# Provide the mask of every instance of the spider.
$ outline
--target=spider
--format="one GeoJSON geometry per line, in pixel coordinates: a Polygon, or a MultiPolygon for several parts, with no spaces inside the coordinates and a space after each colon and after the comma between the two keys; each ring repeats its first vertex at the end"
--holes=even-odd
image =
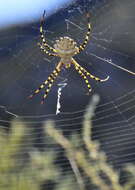
{"type": "Polygon", "coordinates": [[[41,43],[38,43],[39,46],[41,50],[42,51],[46,54],[50,56],[55,56],[60,57],[60,60],[56,67],[53,71],[49,76],[48,79],[43,82],[38,89],[35,90],[33,94],[28,97],[32,98],[34,95],[38,94],[47,84],[47,88],[43,97],[41,104],[43,104],[45,99],[50,91],[53,84],[60,73],[62,67],[69,68],[73,65],[75,69],[78,73],[84,80],[88,88],[88,92],[90,93],[92,89],[90,84],[88,80],[88,76],[89,77],[94,80],[100,82],[104,82],[108,80],[109,78],[109,76],[108,75],[105,79],[101,79],[96,76],[95,76],[90,73],[84,68],[77,63],[73,57],[74,56],[78,54],[85,49],[85,48],[89,41],[91,30],[90,18],[90,14],[88,12],[86,15],[88,23],[88,30],[87,32],[84,40],[83,43],[78,46],[77,47],[77,43],[74,40],[69,37],[65,36],[66,37],[60,37],[58,41],[57,39],[55,45],[54,43],[54,48],[47,44],[44,34],[43,30],[43,26],[45,18],[45,10],[41,19],[40,26],[40,33],[41,43]]]}

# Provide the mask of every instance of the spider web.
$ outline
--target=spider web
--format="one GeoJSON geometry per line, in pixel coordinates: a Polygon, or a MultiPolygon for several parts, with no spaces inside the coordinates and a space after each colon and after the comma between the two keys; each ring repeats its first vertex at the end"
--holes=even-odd
{"type": "MultiPolygon", "coordinates": [[[[134,148],[135,140],[135,129],[134,125],[135,119],[135,76],[134,76],[112,65],[114,64],[135,72],[135,68],[134,61],[135,61],[134,52],[135,45],[134,34],[135,27],[134,20],[134,12],[135,4],[134,0],[118,0],[114,1],[102,0],[104,1],[97,0],[95,1],[86,1],[87,5],[82,3],[82,1],[77,1],[67,8],[63,8],[47,19],[44,27],[47,39],[49,44],[53,45],[55,40],[61,36],[68,36],[74,39],[76,42],[81,43],[87,30],[87,21],[85,17],[84,7],[88,7],[90,11],[91,15],[92,30],[91,39],[86,49],[81,53],[75,57],[76,61],[94,75],[103,78],[109,75],[110,79],[104,83],[98,83],[92,80],[90,82],[93,90],[91,95],[87,95],[87,86],[76,71],[72,68],[68,70],[63,69],[57,81],[54,85],[45,101],[44,105],[39,105],[44,91],[35,96],[30,100],[27,98],[48,76],[53,70],[59,60],[58,58],[53,58],[43,55],[37,46],[39,39],[39,21],[32,20],[31,24],[17,26],[10,29],[5,29],[0,32],[0,57],[1,61],[0,68],[0,119],[2,128],[6,129],[10,124],[13,118],[20,118],[27,126],[35,130],[35,134],[29,134],[30,137],[35,137],[35,146],[39,148],[47,146],[47,141],[43,143],[42,138],[42,131],[41,127],[45,120],[54,119],[58,129],[64,132],[66,136],[74,132],[81,133],[83,116],[85,108],[93,94],[99,94],[100,98],[100,102],[96,110],[95,116],[92,121],[93,123],[93,139],[99,140],[103,149],[107,154],[109,163],[113,164],[118,170],[126,164],[135,162],[135,152],[134,148]]],[[[59,158],[59,165],[63,165],[65,172],[70,173],[71,169],[67,166],[65,158],[59,158]]],[[[126,176],[122,176],[121,182],[125,182],[126,176]]],[[[54,151],[61,153],[59,148],[54,151]]]]}

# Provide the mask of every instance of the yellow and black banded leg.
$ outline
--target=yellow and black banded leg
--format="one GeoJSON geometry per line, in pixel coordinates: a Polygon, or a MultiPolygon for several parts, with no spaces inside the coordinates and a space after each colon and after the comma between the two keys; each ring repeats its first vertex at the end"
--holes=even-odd
{"type": "Polygon", "coordinates": [[[45,49],[44,45],[41,45],[39,42],[38,45],[40,47],[41,51],[45,52],[47,55],[52,56],[57,56],[57,54],[51,53],[45,49]]]}
{"type": "Polygon", "coordinates": [[[84,42],[80,45],[78,49],[78,53],[81,53],[79,52],[83,51],[87,44],[89,40],[91,31],[91,26],[90,19],[90,15],[88,12],[86,16],[87,17],[88,23],[88,30],[85,37],[84,42]]]}
{"type": "Polygon", "coordinates": [[[58,70],[56,67],[55,69],[50,75],[47,80],[45,80],[42,84],[42,86],[41,84],[39,88],[35,90],[33,94],[28,97],[31,98],[37,94],[48,84],[52,83],[58,75],[60,71],[59,67],[58,70]]]}
{"type": "Polygon", "coordinates": [[[91,74],[85,69],[76,62],[75,59],[72,59],[72,63],[78,67],[83,73],[86,73],[84,74],[90,77],[90,78],[95,80],[99,82],[104,82],[108,80],[109,78],[109,77],[108,75],[105,79],[101,79],[91,74]]]}
{"type": "Polygon", "coordinates": [[[87,78],[84,73],[80,70],[80,68],[75,65],[74,65],[76,70],[85,81],[86,84],[88,88],[90,94],[91,90],[92,92],[91,85],[89,83],[88,79],[87,78]]]}
{"type": "Polygon", "coordinates": [[[57,51],[52,47],[46,43],[45,34],[44,36],[43,26],[45,18],[45,10],[41,19],[40,26],[40,36],[44,47],[47,47],[50,51],[55,52],[57,51]]]}
{"type": "Polygon", "coordinates": [[[56,72],[52,74],[52,78],[53,79],[49,80],[47,89],[46,89],[42,100],[41,103],[42,105],[44,102],[44,101],[48,94],[51,89],[51,88],[55,81],[57,77],[61,70],[61,68],[59,69],[56,68],[55,70],[56,72]]]}

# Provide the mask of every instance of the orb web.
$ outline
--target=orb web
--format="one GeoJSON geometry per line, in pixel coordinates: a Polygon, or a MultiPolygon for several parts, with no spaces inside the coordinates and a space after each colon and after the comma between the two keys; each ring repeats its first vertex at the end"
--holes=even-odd
{"type": "MultiPolygon", "coordinates": [[[[57,129],[64,132],[65,136],[69,136],[73,133],[81,133],[83,116],[87,104],[94,93],[100,95],[100,102],[96,109],[95,115],[92,121],[93,125],[93,139],[99,140],[101,147],[106,153],[108,158],[108,162],[114,166],[118,171],[128,163],[135,163],[134,153],[135,154],[134,146],[135,140],[134,138],[135,130],[134,124],[135,120],[135,85],[134,87],[135,76],[119,68],[122,67],[135,73],[134,56],[134,49],[135,45],[134,40],[134,10],[135,4],[133,0],[128,1],[102,1],[86,1],[91,15],[92,30],[91,37],[88,45],[84,51],[75,57],[76,61],[85,68],[92,74],[97,76],[103,78],[109,75],[110,77],[108,81],[104,83],[98,83],[93,80],[89,80],[93,90],[89,97],[87,94],[87,87],[84,82],[76,72],[72,66],[70,69],[64,69],[53,86],[48,96],[45,100],[44,105],[40,105],[40,101],[44,93],[44,90],[30,100],[27,98],[48,76],[53,70],[59,61],[59,59],[46,56],[39,49],[37,45],[39,41],[39,21],[32,20],[31,24],[16,26],[10,29],[1,30],[0,35],[0,57],[1,61],[0,70],[0,113],[1,128],[6,129],[9,127],[13,118],[19,118],[29,128],[33,129],[33,133],[26,133],[29,137],[34,139],[34,145],[37,149],[48,150],[49,146],[54,149],[55,153],[62,155],[62,150],[58,147],[51,144],[48,135],[45,140],[42,134],[42,125],[46,120],[51,119],[55,121],[57,129]]],[[[72,38],[79,44],[83,41],[87,28],[87,20],[85,16],[84,5],[79,1],[77,1],[67,8],[62,7],[60,11],[56,12],[50,17],[46,19],[44,29],[48,43],[52,46],[57,38],[63,36],[68,36],[72,38]]],[[[64,168],[64,172],[70,174],[72,171],[65,158],[61,156],[56,164],[64,168]]],[[[122,176],[121,183],[125,180],[127,176],[122,176]]],[[[23,143],[27,147],[30,145],[23,143]]],[[[27,153],[27,149],[22,154],[27,153]]],[[[23,160],[23,156],[18,159],[23,160]]],[[[2,132],[5,133],[4,129],[2,132]]]]}

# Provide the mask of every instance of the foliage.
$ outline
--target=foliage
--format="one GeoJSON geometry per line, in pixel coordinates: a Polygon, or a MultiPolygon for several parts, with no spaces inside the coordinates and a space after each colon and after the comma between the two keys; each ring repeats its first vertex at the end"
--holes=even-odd
{"type": "Polygon", "coordinates": [[[97,104],[99,100],[98,96],[94,95],[92,99],[90,104],[88,107],[84,116],[83,127],[82,135],[73,134],[70,139],[66,138],[62,133],[56,129],[54,124],[52,121],[48,121],[44,126],[44,133],[50,136],[54,142],[61,146],[64,151],[66,156],[69,161],[71,167],[72,173],[63,176],[60,168],[55,163],[57,154],[52,150],[47,152],[43,151],[42,152],[34,148],[27,135],[28,131],[26,127],[23,122],[16,120],[12,122],[11,131],[5,132],[1,126],[0,133],[0,149],[1,153],[0,160],[0,190],[29,190],[30,188],[34,190],[47,189],[49,188],[49,186],[45,187],[42,185],[51,180],[54,184],[54,190],[71,190],[79,188],[80,190],[84,190],[88,189],[87,185],[84,179],[87,178],[90,185],[91,189],[108,190],[132,190],[135,186],[135,175],[134,173],[135,169],[134,165],[128,165],[125,169],[126,172],[128,172],[129,179],[125,184],[121,185],[119,181],[119,176],[118,172],[114,170],[112,166],[108,164],[106,155],[100,148],[100,144],[97,142],[92,140],[92,129],[91,120],[94,114],[95,109],[97,104]],[[80,146],[80,142],[84,141],[84,146],[80,146]],[[27,145],[29,141],[29,146],[24,148],[23,144],[27,145]],[[27,153],[27,157],[23,156],[23,152],[27,153]]]}

